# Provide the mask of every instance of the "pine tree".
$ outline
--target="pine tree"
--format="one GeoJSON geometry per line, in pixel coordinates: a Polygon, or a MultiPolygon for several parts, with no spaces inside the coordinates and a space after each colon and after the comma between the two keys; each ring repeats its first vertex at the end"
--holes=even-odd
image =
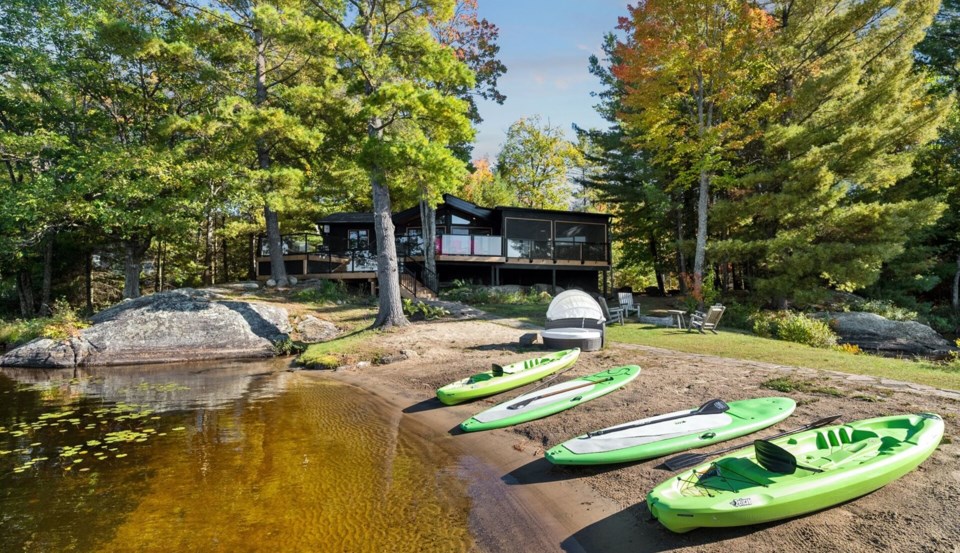
{"type": "Polygon", "coordinates": [[[356,94],[352,136],[359,137],[359,165],[365,173],[371,190],[378,260],[379,311],[373,326],[382,328],[407,324],[401,305],[394,226],[391,218],[392,194],[404,194],[417,197],[421,189],[418,179],[432,178],[430,193],[435,195],[458,186],[466,171],[464,162],[454,155],[449,146],[472,138],[467,103],[451,91],[473,88],[475,81],[472,73],[451,48],[442,45],[431,32],[430,25],[445,22],[454,15],[455,0],[354,0],[347,11],[339,12],[319,1],[314,4],[339,31],[337,53],[343,60],[342,72],[348,84],[348,90],[356,94]]]}
{"type": "Polygon", "coordinates": [[[765,127],[763,147],[747,151],[743,162],[753,169],[730,190],[730,197],[716,206],[736,228],[734,237],[714,244],[718,254],[747,264],[757,292],[781,306],[789,300],[813,300],[828,289],[853,291],[876,281],[883,263],[900,253],[909,231],[935,220],[940,208],[931,200],[885,202],[879,194],[910,174],[917,147],[933,139],[949,103],[931,95],[926,81],[913,74],[913,49],[936,12],[937,0],[865,0],[841,5],[829,1],[775,2],[768,9],[778,24],[775,46],[769,52],[778,77],[771,92],[783,98],[784,111],[765,127]]]}
{"type": "Polygon", "coordinates": [[[766,62],[767,48],[773,23],[766,13],[749,3],[738,0],[689,0],[685,1],[647,1],[630,8],[630,17],[622,19],[620,27],[628,33],[628,39],[619,49],[619,62],[613,69],[615,76],[623,82],[622,104],[625,109],[621,116],[627,131],[640,141],[639,145],[655,155],[654,162],[673,171],[678,189],[694,188],[697,199],[697,226],[693,278],[693,295],[701,300],[706,261],[710,196],[714,188],[726,186],[736,174],[731,165],[732,155],[756,138],[755,128],[777,104],[759,94],[769,78],[769,66],[766,62]]]}

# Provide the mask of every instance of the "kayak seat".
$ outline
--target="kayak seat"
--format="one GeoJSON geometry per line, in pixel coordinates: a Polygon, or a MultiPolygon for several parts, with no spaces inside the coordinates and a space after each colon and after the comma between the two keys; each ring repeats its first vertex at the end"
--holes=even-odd
{"type": "Polygon", "coordinates": [[[834,469],[856,463],[861,463],[878,455],[884,443],[882,439],[875,436],[848,443],[828,451],[820,450],[806,455],[805,463],[824,470],[834,469]]]}
{"type": "Polygon", "coordinates": [[[468,384],[472,384],[489,380],[494,376],[489,373],[477,373],[479,374],[472,375],[469,380],[468,384]]]}
{"type": "Polygon", "coordinates": [[[840,447],[845,444],[855,441],[852,429],[847,426],[841,426],[839,427],[829,428],[825,430],[818,432],[816,436],[816,446],[818,450],[830,449],[840,447]]]}

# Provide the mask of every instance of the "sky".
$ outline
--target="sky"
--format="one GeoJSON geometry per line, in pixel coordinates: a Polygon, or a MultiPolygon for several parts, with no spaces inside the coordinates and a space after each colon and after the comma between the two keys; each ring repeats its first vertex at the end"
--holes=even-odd
{"type": "Polygon", "coordinates": [[[478,126],[473,156],[476,160],[485,156],[494,162],[510,125],[521,118],[538,115],[552,126],[562,128],[570,139],[575,139],[572,123],[586,128],[610,126],[592,109],[598,100],[590,96],[590,92],[599,90],[599,81],[588,72],[588,58],[592,53],[602,57],[601,45],[604,34],[615,29],[618,17],[627,14],[627,0],[479,0],[479,15],[499,27],[500,60],[507,66],[507,73],[498,80],[498,89],[508,97],[503,105],[485,101],[479,103],[480,114],[484,121],[478,126]]]}

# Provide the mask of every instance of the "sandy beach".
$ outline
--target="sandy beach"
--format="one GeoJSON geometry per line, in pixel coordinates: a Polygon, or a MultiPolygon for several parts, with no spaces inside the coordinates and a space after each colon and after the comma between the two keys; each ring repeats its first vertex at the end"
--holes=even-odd
{"type": "MultiPolygon", "coordinates": [[[[555,382],[626,364],[641,365],[642,375],[627,388],[551,417],[505,429],[469,434],[460,433],[456,425],[475,413],[526,389],[456,406],[444,406],[434,397],[435,388],[488,368],[491,362],[508,363],[537,355],[539,348],[520,350],[516,339],[529,329],[481,320],[425,322],[384,334],[377,346],[382,349],[408,352],[411,358],[393,364],[346,368],[321,374],[365,388],[399,411],[401,424],[416,425],[421,433],[462,452],[475,507],[471,522],[479,551],[651,552],[656,551],[776,551],[785,553],[813,551],[960,551],[960,448],[957,444],[958,394],[807,369],[681,353],[640,346],[609,344],[603,351],[587,353],[555,382]],[[554,467],[542,457],[547,448],[587,431],[662,413],[695,407],[714,397],[729,401],[768,396],[788,396],[798,401],[795,413],[784,421],[741,442],[796,427],[829,415],[841,414],[846,421],[900,413],[935,412],[944,418],[948,426],[941,446],[920,468],[872,494],[833,508],[796,519],[737,529],[701,529],[681,535],[671,533],[651,517],[644,500],[648,491],[673,474],[661,466],[663,459],[606,467],[554,467]],[[783,377],[811,381],[834,391],[781,393],[762,386],[765,381],[783,377]]],[[[723,340],[722,334],[704,340],[723,340]]]]}

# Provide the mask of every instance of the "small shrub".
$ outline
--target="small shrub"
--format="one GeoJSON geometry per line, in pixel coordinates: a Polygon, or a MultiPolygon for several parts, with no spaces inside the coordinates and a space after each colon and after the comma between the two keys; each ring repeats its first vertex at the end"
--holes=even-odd
{"type": "Polygon", "coordinates": [[[820,348],[827,348],[836,346],[838,339],[827,323],[809,317],[802,313],[796,313],[788,311],[782,311],[773,313],[767,312],[759,313],[754,316],[753,330],[758,336],[794,342],[820,348]]]}
{"type": "Polygon", "coordinates": [[[307,369],[318,370],[332,370],[340,366],[340,358],[336,354],[321,354],[305,360],[302,355],[298,362],[307,369]]]}
{"type": "Polygon", "coordinates": [[[54,302],[51,316],[24,320],[15,320],[11,322],[0,324],[0,342],[13,346],[20,345],[37,338],[46,338],[54,340],[64,340],[78,335],[81,330],[90,326],[89,322],[81,317],[69,304],[65,299],[59,299],[54,302]]]}
{"type": "Polygon", "coordinates": [[[433,320],[449,316],[451,313],[444,308],[439,306],[432,306],[426,303],[412,300],[413,299],[403,298],[402,303],[404,314],[412,320],[433,320]]]}
{"type": "Polygon", "coordinates": [[[902,307],[896,306],[892,301],[886,300],[868,300],[866,301],[856,302],[852,305],[856,310],[876,314],[891,320],[904,321],[913,321],[918,319],[918,313],[902,307]]]}
{"type": "Polygon", "coordinates": [[[324,303],[333,301],[344,298],[347,294],[342,281],[321,280],[316,286],[299,291],[293,294],[292,298],[296,301],[308,303],[324,303]]]}
{"type": "Polygon", "coordinates": [[[285,356],[302,353],[305,349],[305,345],[302,343],[294,341],[288,336],[284,335],[284,337],[278,339],[273,342],[273,349],[276,355],[281,356],[285,356]]]}
{"type": "Polygon", "coordinates": [[[861,349],[857,344],[843,343],[835,346],[835,350],[845,353],[856,355],[863,353],[861,349]]]}
{"type": "Polygon", "coordinates": [[[549,304],[553,297],[546,291],[540,292],[532,291],[503,292],[484,286],[475,286],[464,284],[460,281],[454,281],[455,284],[459,282],[463,286],[456,286],[443,293],[444,299],[475,305],[492,304],[549,304]]]}

